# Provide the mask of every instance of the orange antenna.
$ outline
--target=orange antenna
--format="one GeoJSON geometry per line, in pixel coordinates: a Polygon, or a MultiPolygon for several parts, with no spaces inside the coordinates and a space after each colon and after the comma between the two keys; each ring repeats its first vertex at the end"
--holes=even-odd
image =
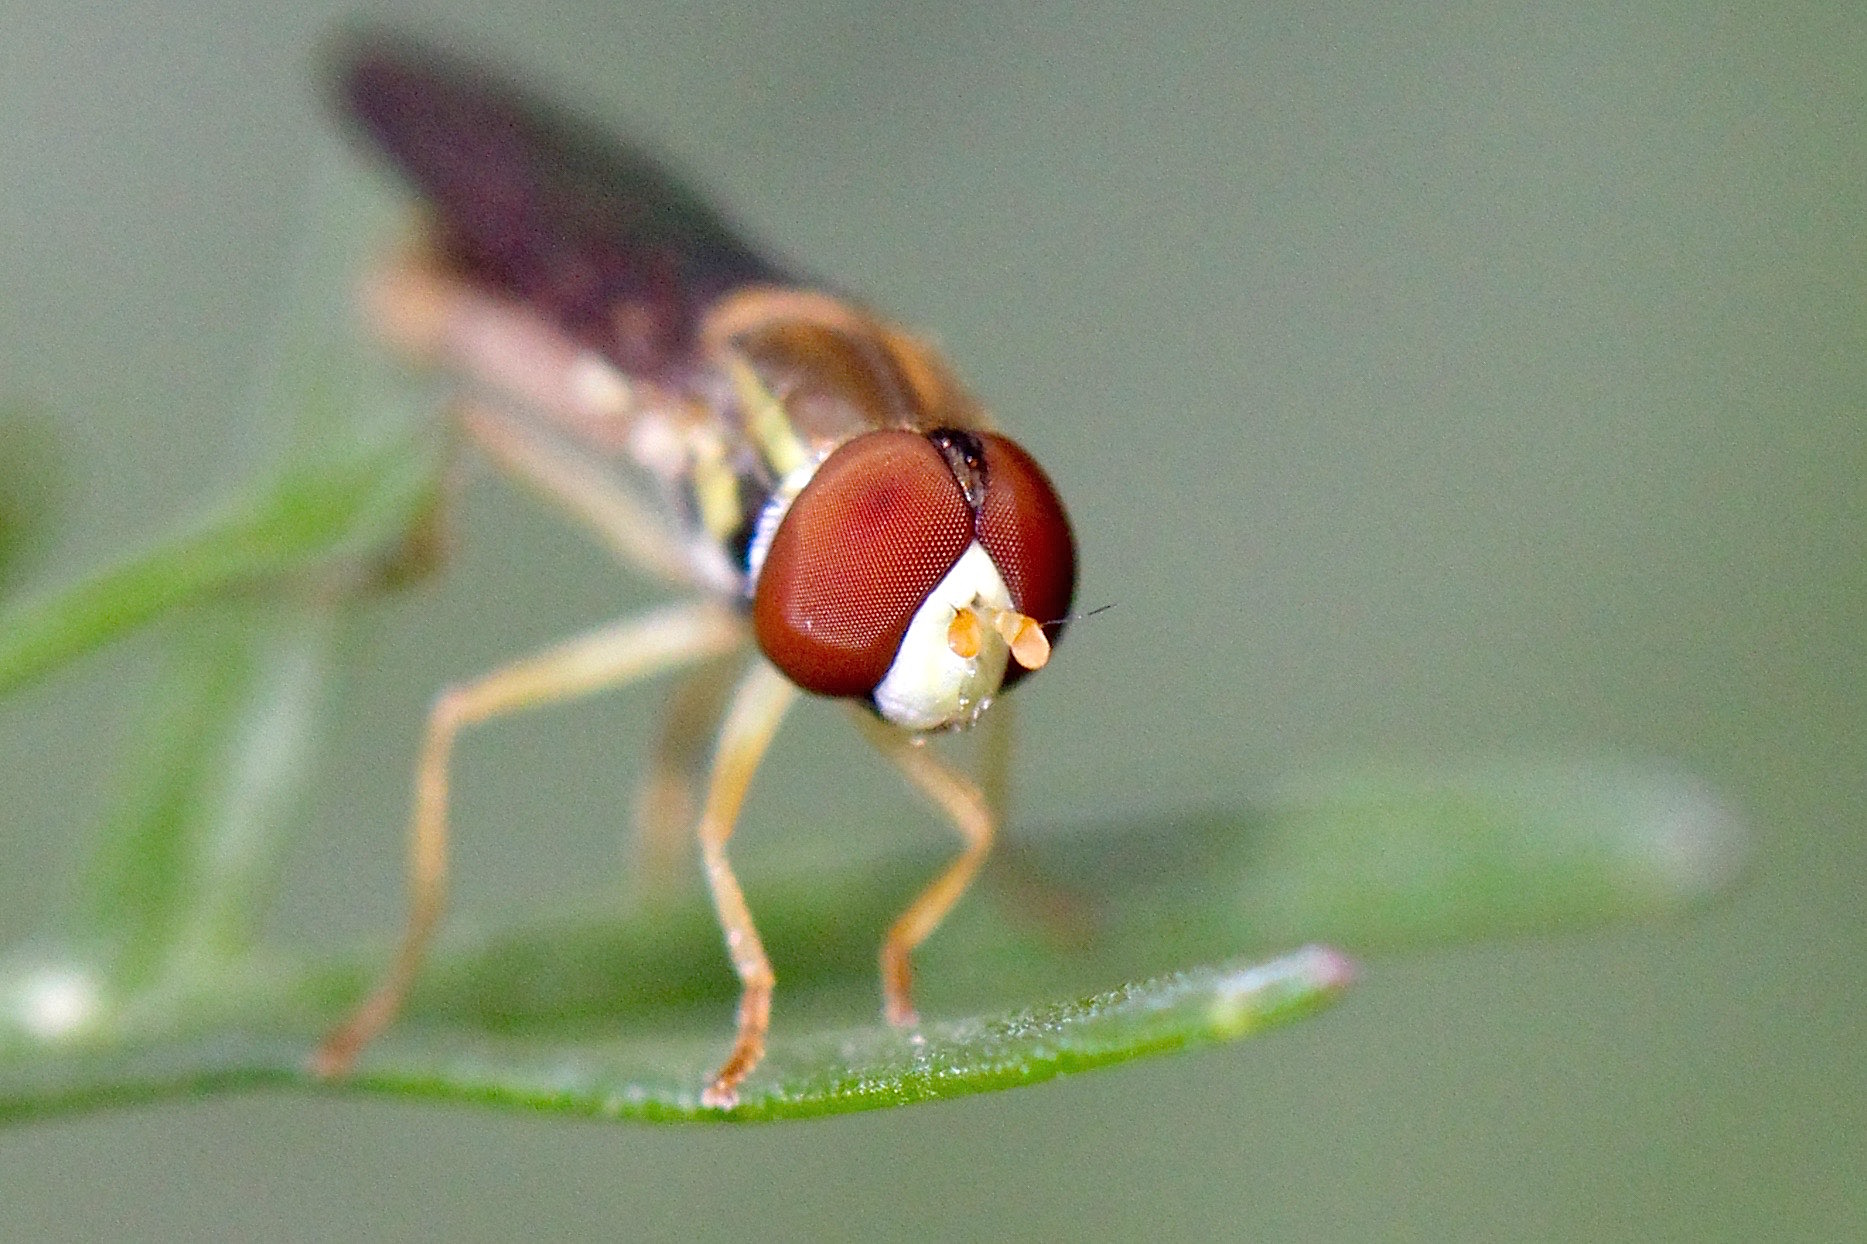
{"type": "Polygon", "coordinates": [[[1034,671],[1040,669],[1047,663],[1050,653],[1050,644],[1042,629],[1042,625],[1032,618],[1012,610],[1001,610],[994,613],[993,627],[1010,647],[1013,659],[1024,669],[1034,671]]]}

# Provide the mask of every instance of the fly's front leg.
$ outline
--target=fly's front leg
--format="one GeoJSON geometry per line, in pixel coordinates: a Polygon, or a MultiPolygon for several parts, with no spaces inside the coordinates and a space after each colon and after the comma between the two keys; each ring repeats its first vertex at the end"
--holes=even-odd
{"type": "MultiPolygon", "coordinates": [[[[1007,916],[1030,927],[1058,949],[1079,949],[1091,943],[1102,916],[1092,898],[1052,878],[1032,863],[1031,852],[1010,834],[984,883],[1007,916]]],[[[1002,698],[994,703],[974,733],[981,735],[978,768],[980,786],[999,827],[1008,826],[1011,795],[1011,766],[1016,700],[1002,698]]]]}
{"type": "Polygon", "coordinates": [[[724,606],[707,603],[674,607],[587,634],[441,694],[431,711],[418,769],[409,844],[410,909],[400,945],[391,966],[372,994],[320,1044],[310,1063],[314,1074],[327,1077],[348,1073],[363,1048],[394,1020],[417,974],[445,902],[449,761],[456,735],[462,727],[528,708],[557,703],[630,682],[679,665],[725,653],[744,641],[743,623],[724,606]]]}
{"type": "Polygon", "coordinates": [[[996,823],[993,810],[981,788],[943,761],[926,745],[923,737],[901,730],[859,709],[856,715],[866,737],[921,791],[945,812],[965,842],[960,856],[908,906],[887,932],[878,954],[885,1016],[892,1025],[909,1026],[918,1020],[911,998],[912,975],[911,953],[931,934],[969,886],[992,846],[996,823]]]}
{"type": "Polygon", "coordinates": [[[975,731],[980,737],[978,760],[979,786],[996,824],[1002,827],[1008,823],[1012,793],[1011,782],[1013,744],[1017,717],[1017,702],[1002,694],[992,704],[975,731]]]}
{"type": "Polygon", "coordinates": [[[741,890],[724,853],[752,777],[797,692],[796,687],[765,660],[758,659],[740,682],[720,730],[706,801],[698,829],[706,877],[734,969],[742,984],[735,1044],[702,1097],[702,1104],[726,1110],[736,1104],[738,1086],[763,1058],[775,977],[741,890]]]}

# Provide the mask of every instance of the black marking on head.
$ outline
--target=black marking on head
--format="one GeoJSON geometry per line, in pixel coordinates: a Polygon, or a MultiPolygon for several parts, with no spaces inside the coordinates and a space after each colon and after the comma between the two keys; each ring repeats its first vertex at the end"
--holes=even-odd
{"type": "Polygon", "coordinates": [[[928,438],[944,457],[961,487],[968,505],[976,513],[984,503],[987,482],[983,445],[976,435],[963,429],[943,428],[927,433],[928,438]]]}

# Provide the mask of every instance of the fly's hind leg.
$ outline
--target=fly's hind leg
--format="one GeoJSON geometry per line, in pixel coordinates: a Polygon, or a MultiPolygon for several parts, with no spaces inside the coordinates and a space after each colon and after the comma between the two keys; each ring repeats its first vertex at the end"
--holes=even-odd
{"type": "Polygon", "coordinates": [[[587,634],[441,694],[431,711],[418,768],[409,843],[410,909],[400,945],[388,971],[368,998],[321,1042],[310,1063],[314,1074],[327,1077],[348,1073],[364,1047],[394,1020],[418,972],[444,904],[447,860],[447,810],[450,754],[460,728],[524,709],[561,702],[625,684],[681,664],[725,653],[744,641],[743,623],[723,606],[707,603],[674,607],[587,634]]]}
{"type": "Polygon", "coordinates": [[[912,1000],[912,952],[929,936],[965,892],[989,852],[995,835],[996,821],[993,808],[981,788],[938,757],[922,739],[858,710],[857,718],[866,737],[922,792],[944,811],[965,842],[960,856],[911,903],[889,929],[878,952],[885,1018],[896,1026],[913,1025],[918,1019],[912,1000]]]}
{"type": "Polygon", "coordinates": [[[719,660],[704,663],[682,677],[669,692],[662,711],[661,730],[641,781],[635,815],[633,874],[635,891],[646,899],[666,891],[678,867],[686,865],[689,845],[701,808],[702,783],[707,771],[708,749],[737,675],[733,661],[719,660]]]}
{"type": "MultiPolygon", "coordinates": [[[[1032,859],[1032,852],[1007,830],[1003,835],[1005,841],[983,883],[1007,917],[1028,927],[1059,950],[1082,949],[1092,941],[1102,917],[1094,898],[1046,874],[1032,859]]],[[[1008,698],[996,700],[975,731],[980,737],[978,780],[988,805],[1001,828],[1009,825],[1011,789],[1011,757],[1016,701],[1008,698]]]]}

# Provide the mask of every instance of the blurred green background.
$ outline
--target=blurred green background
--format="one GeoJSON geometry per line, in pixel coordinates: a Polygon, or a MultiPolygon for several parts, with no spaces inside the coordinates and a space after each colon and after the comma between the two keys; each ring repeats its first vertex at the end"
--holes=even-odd
{"type": "MultiPolygon", "coordinates": [[[[105,1113],[0,1132],[0,1235],[6,1238],[1023,1237],[1837,1240],[1867,1236],[1867,920],[1867,54],[1860,6],[1337,7],[1309,14],[1228,4],[710,5],[661,0],[624,6],[466,3],[398,9],[398,21],[451,31],[672,154],[772,246],[932,332],[1065,489],[1084,547],[1083,604],[1120,607],[1079,628],[1023,699],[1020,805],[1029,821],[1243,799],[1272,781],[1340,760],[1603,753],[1671,763],[1713,781],[1752,823],[1756,858],[1736,897],[1682,921],[1375,961],[1345,1007],[1264,1040],[995,1096],[812,1124],[747,1129],[622,1127],[417,1105],[262,1096],[105,1113]]],[[[278,437],[246,414],[328,137],[312,67],[316,45],[350,10],[329,3],[88,6],[17,0],[0,11],[0,391],[51,416],[70,451],[68,521],[36,573],[60,581],[172,528],[263,466],[278,437]]],[[[400,833],[418,719],[436,686],[646,599],[532,503],[491,485],[472,491],[451,573],[384,606],[327,749],[330,764],[282,893],[279,937],[332,944],[389,930],[398,914],[400,833]]],[[[466,742],[458,818],[463,912],[520,912],[623,871],[627,798],[652,698],[638,695],[512,722],[466,742]]],[[[153,650],[133,642],[0,708],[0,939],[30,931],[105,801],[153,650]]],[[[938,834],[827,707],[800,713],[756,790],[739,855],[755,898],[759,860],[886,834],[938,834]]]]}

